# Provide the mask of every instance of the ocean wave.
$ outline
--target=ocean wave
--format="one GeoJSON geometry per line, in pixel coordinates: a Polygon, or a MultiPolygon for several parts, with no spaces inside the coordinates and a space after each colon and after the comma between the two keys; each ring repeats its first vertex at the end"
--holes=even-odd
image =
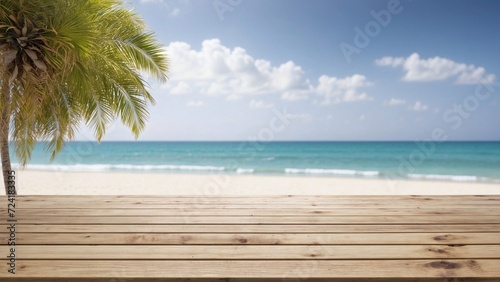
{"type": "MultiPolygon", "coordinates": [[[[38,170],[63,171],[99,171],[122,170],[137,170],[145,171],[164,170],[176,170],[199,171],[221,171],[225,170],[225,167],[209,166],[181,165],[140,165],[118,164],[80,164],[70,165],[48,164],[46,165],[33,164],[25,166],[27,169],[38,170]]],[[[13,164],[14,167],[19,167],[19,165],[13,164]]]]}
{"type": "Polygon", "coordinates": [[[435,175],[431,174],[427,175],[421,174],[408,174],[408,177],[414,179],[419,179],[440,180],[452,181],[469,182],[475,182],[483,180],[488,180],[485,178],[480,178],[476,176],[460,175],[435,175]]]}
{"type": "Polygon", "coordinates": [[[341,175],[362,176],[373,177],[377,176],[381,173],[377,171],[361,171],[353,170],[331,169],[318,169],[308,168],[304,169],[290,168],[286,168],[284,173],[291,174],[328,174],[341,175]]]}
{"type": "Polygon", "coordinates": [[[238,168],[236,171],[236,173],[241,174],[248,173],[252,173],[256,170],[252,169],[238,168]]]}

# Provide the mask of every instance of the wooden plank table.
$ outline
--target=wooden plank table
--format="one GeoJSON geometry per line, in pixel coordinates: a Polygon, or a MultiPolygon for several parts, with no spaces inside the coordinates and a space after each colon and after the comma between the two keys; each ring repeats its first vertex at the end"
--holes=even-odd
{"type": "Polygon", "coordinates": [[[8,257],[11,247],[7,245],[10,234],[8,227],[7,198],[0,195],[0,281],[249,281],[278,281],[299,279],[311,281],[500,281],[500,196],[487,195],[465,196],[286,196],[17,196],[15,212],[17,221],[15,235],[16,275],[9,273],[8,257]]]}

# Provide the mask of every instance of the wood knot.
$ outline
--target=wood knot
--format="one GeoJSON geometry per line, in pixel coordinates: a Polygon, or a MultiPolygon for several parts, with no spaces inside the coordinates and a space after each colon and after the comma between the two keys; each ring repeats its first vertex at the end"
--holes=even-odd
{"type": "Polygon", "coordinates": [[[433,262],[425,265],[428,267],[436,268],[441,269],[457,269],[462,267],[460,264],[446,261],[435,261],[433,262]]]}
{"type": "Polygon", "coordinates": [[[188,235],[182,235],[181,238],[182,242],[184,243],[192,239],[192,236],[188,235]]]}
{"type": "Polygon", "coordinates": [[[433,237],[434,240],[437,241],[444,241],[449,240],[453,238],[454,237],[448,234],[445,235],[441,235],[433,237]]]}
{"type": "Polygon", "coordinates": [[[248,243],[248,239],[244,238],[239,238],[238,241],[239,243],[244,244],[248,243]]]}
{"type": "Polygon", "coordinates": [[[444,254],[449,255],[449,252],[445,250],[441,249],[430,248],[426,250],[428,250],[428,251],[440,254],[444,254]]]}
{"type": "Polygon", "coordinates": [[[127,243],[132,244],[132,243],[136,243],[141,237],[140,235],[134,235],[130,237],[127,241],[127,243]]]}
{"type": "Polygon", "coordinates": [[[481,268],[479,264],[475,260],[471,260],[466,262],[466,265],[470,268],[477,271],[477,270],[481,270],[481,268]]]}

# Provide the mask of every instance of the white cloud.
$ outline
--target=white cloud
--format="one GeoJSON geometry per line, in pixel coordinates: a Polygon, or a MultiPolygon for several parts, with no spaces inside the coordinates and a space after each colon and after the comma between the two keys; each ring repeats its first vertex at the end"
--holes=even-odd
{"type": "Polygon", "coordinates": [[[186,43],[182,42],[173,42],[166,48],[171,61],[171,83],[170,87],[179,81],[188,81],[198,89],[197,93],[214,96],[245,95],[257,95],[266,93],[307,89],[308,85],[305,82],[301,68],[290,61],[275,67],[268,61],[253,58],[242,48],[238,47],[231,49],[222,45],[218,39],[204,40],[200,51],[196,50],[186,43]]]}
{"type": "Polygon", "coordinates": [[[280,95],[281,99],[291,101],[304,100],[314,95],[319,95],[321,104],[333,104],[343,102],[349,102],[368,101],[373,99],[360,89],[371,85],[363,75],[357,74],[343,78],[332,77],[324,75],[319,78],[317,84],[313,85],[306,77],[304,72],[300,66],[291,61],[278,65],[272,65],[270,61],[253,58],[244,48],[236,47],[232,49],[222,45],[219,39],[211,39],[202,41],[201,47],[198,51],[185,42],[172,42],[166,49],[171,62],[170,80],[164,87],[172,94],[181,94],[188,93],[224,97],[228,100],[235,100],[247,96],[272,94],[280,95]]]}
{"type": "Polygon", "coordinates": [[[323,100],[318,103],[325,105],[334,104],[344,102],[370,101],[374,99],[363,92],[359,91],[360,88],[364,88],[373,85],[362,75],[356,74],[352,76],[343,78],[331,77],[324,75],[318,79],[318,85],[315,89],[318,95],[322,96],[323,100]]]}
{"type": "Polygon", "coordinates": [[[265,103],[264,101],[260,100],[254,100],[252,99],[249,105],[249,107],[257,109],[266,109],[274,107],[272,103],[265,103]]]}
{"type": "Polygon", "coordinates": [[[397,67],[403,65],[405,60],[404,58],[400,57],[394,58],[396,57],[384,57],[376,60],[375,63],[380,66],[386,66],[397,67]]]}
{"type": "Polygon", "coordinates": [[[395,106],[402,105],[406,104],[406,101],[401,99],[392,98],[388,101],[386,101],[386,104],[391,106],[395,106]]]}
{"type": "Polygon", "coordinates": [[[419,101],[418,101],[414,104],[409,106],[408,108],[413,111],[419,111],[419,112],[423,111],[427,111],[429,108],[430,107],[424,104],[419,101]]]}
{"type": "Polygon", "coordinates": [[[202,101],[194,101],[192,100],[188,102],[187,105],[187,106],[192,107],[200,107],[204,105],[204,102],[202,101]]]}
{"type": "Polygon", "coordinates": [[[491,83],[495,81],[495,75],[487,73],[483,67],[477,67],[471,64],[458,63],[449,59],[440,57],[436,57],[425,59],[421,59],[418,53],[412,53],[408,58],[398,57],[384,57],[376,60],[375,63],[380,66],[401,67],[406,71],[403,81],[440,81],[452,78],[455,78],[455,84],[468,84],[491,83]]]}

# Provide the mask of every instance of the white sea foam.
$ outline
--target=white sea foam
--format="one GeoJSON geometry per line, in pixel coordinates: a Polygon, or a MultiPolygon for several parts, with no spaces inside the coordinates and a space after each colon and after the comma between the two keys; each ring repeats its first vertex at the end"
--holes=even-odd
{"type": "Polygon", "coordinates": [[[253,173],[255,171],[254,169],[250,169],[238,168],[236,171],[236,173],[241,174],[249,173],[253,173]]]}
{"type": "Polygon", "coordinates": [[[480,179],[476,176],[458,175],[434,175],[414,174],[409,174],[408,176],[409,178],[418,179],[440,180],[452,181],[469,182],[475,182],[480,180],[484,180],[485,179],[480,179]]]}
{"type": "Polygon", "coordinates": [[[291,174],[326,174],[341,175],[362,176],[372,177],[377,176],[381,173],[377,171],[360,171],[352,170],[330,169],[318,169],[308,168],[304,169],[290,168],[286,168],[284,173],[291,174]]]}
{"type": "MultiPolygon", "coordinates": [[[[176,170],[199,171],[222,171],[226,169],[224,167],[208,166],[182,165],[140,165],[118,164],[84,164],[66,165],[52,164],[44,165],[34,164],[30,164],[26,166],[28,169],[37,170],[64,171],[99,171],[122,170],[138,170],[142,171],[165,170],[176,170]]],[[[12,165],[15,167],[19,167],[19,165],[12,165]]]]}

